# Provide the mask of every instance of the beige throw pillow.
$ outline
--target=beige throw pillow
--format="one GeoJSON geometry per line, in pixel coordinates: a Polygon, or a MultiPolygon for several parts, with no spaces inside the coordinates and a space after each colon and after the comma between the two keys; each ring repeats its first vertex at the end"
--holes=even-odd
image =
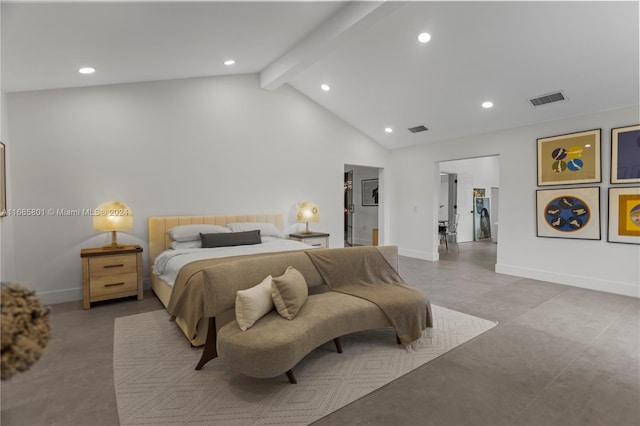
{"type": "Polygon", "coordinates": [[[308,289],[306,281],[303,275],[296,269],[290,266],[283,275],[273,278],[271,286],[271,293],[277,312],[283,317],[291,321],[297,314],[306,301],[308,296],[308,289]]]}
{"type": "Polygon", "coordinates": [[[245,331],[256,323],[255,322],[272,310],[274,306],[271,291],[272,277],[270,274],[259,284],[249,289],[237,291],[235,306],[236,320],[241,330],[245,331]]]}

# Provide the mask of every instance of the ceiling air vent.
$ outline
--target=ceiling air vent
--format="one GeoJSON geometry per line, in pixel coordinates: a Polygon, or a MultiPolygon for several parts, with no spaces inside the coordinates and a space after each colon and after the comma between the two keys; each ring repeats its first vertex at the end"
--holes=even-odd
{"type": "Polygon", "coordinates": [[[429,129],[423,125],[421,125],[419,126],[413,127],[408,129],[410,132],[415,133],[426,131],[429,129]]]}
{"type": "Polygon", "coordinates": [[[555,102],[561,101],[566,99],[562,93],[562,92],[558,91],[553,93],[542,95],[535,98],[529,100],[533,106],[538,106],[555,102]]]}

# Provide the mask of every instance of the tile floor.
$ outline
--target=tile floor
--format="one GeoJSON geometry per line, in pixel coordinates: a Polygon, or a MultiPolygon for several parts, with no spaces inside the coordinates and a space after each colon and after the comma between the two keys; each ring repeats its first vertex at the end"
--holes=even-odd
{"type": "MultiPolygon", "coordinates": [[[[392,383],[318,421],[317,425],[488,425],[628,426],[640,425],[640,300],[632,298],[494,273],[496,246],[489,242],[460,244],[460,253],[454,249],[442,254],[441,262],[429,262],[402,257],[400,261],[401,273],[407,282],[424,290],[435,304],[501,322],[497,327],[392,383]]],[[[146,293],[143,301],[128,300],[103,302],[84,312],[80,301],[51,306],[53,337],[42,359],[29,370],[1,384],[1,425],[118,425],[118,420],[113,387],[112,356],[114,318],[163,308],[152,293],[146,293]]]]}

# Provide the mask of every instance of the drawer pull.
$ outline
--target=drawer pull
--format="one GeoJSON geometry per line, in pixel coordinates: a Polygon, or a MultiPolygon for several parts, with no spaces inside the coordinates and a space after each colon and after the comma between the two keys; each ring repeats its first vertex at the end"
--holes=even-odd
{"type": "Polygon", "coordinates": [[[120,286],[125,284],[125,282],[121,282],[117,283],[105,284],[105,287],[107,287],[120,286]]]}
{"type": "Polygon", "coordinates": [[[104,266],[105,270],[107,268],[113,268],[122,267],[125,265],[121,263],[122,264],[106,265],[104,266]]]}

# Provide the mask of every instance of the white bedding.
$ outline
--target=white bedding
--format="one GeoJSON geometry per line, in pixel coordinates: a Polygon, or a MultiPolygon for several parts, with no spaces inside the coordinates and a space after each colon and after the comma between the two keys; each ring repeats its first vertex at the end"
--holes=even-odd
{"type": "Polygon", "coordinates": [[[215,258],[265,253],[312,249],[315,247],[297,241],[280,238],[268,237],[263,237],[261,244],[237,246],[212,248],[181,249],[163,251],[155,260],[153,268],[155,274],[161,279],[172,287],[182,266],[194,261],[215,258]]]}

